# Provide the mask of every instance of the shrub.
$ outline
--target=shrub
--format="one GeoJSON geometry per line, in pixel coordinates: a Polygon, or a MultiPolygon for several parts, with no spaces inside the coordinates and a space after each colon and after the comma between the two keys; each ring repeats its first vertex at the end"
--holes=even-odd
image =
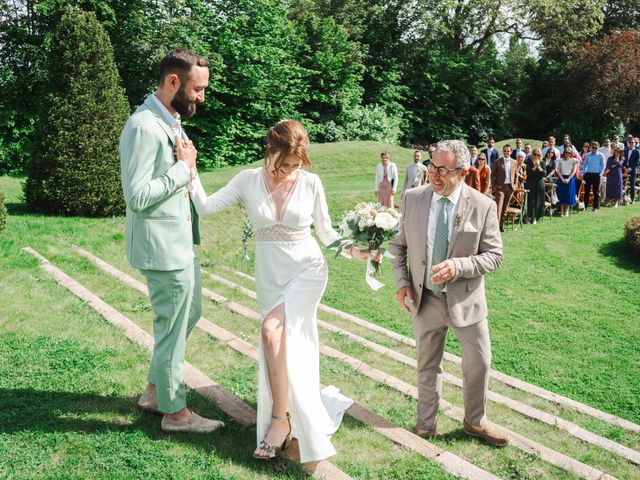
{"type": "Polygon", "coordinates": [[[33,210],[46,213],[91,216],[123,214],[124,206],[120,181],[118,146],[120,132],[130,112],[114,62],[113,51],[109,38],[93,13],[86,13],[69,6],[65,10],[52,36],[49,54],[48,89],[37,130],[29,173],[25,186],[25,195],[28,206],[33,210]]]}
{"type": "Polygon", "coordinates": [[[0,191],[0,232],[5,228],[6,224],[7,214],[8,216],[7,210],[4,203],[5,197],[4,192],[0,191]]]}
{"type": "Polygon", "coordinates": [[[640,255],[640,216],[632,216],[626,223],[624,229],[624,239],[625,243],[630,250],[636,254],[640,255]]]}

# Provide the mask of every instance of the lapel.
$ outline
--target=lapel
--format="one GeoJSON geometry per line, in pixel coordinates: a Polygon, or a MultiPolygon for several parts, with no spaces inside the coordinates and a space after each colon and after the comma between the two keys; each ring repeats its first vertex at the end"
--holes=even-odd
{"type": "Polygon", "coordinates": [[[463,183],[459,200],[453,213],[454,217],[454,222],[451,235],[448,246],[447,258],[450,258],[452,251],[454,245],[459,231],[461,231],[464,227],[465,222],[468,216],[468,211],[471,205],[470,196],[471,198],[470,187],[463,183]],[[456,218],[462,218],[461,222],[457,222],[456,218]]]}
{"type": "Polygon", "coordinates": [[[420,233],[419,241],[424,241],[425,255],[423,258],[429,258],[429,253],[427,250],[427,243],[426,241],[428,232],[429,214],[431,201],[433,197],[433,190],[430,184],[425,188],[418,205],[419,210],[418,221],[416,232],[420,233]]]}
{"type": "Polygon", "coordinates": [[[174,145],[175,141],[173,133],[170,126],[163,120],[162,112],[159,109],[155,101],[153,100],[152,95],[156,95],[153,92],[145,101],[144,103],[154,115],[158,123],[167,135],[172,145],[174,145]]]}

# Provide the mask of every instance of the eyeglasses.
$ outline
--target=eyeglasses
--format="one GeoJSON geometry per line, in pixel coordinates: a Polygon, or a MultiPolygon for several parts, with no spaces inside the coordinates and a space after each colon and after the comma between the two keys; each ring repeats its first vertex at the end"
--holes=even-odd
{"type": "Polygon", "coordinates": [[[437,172],[439,176],[443,177],[454,171],[461,170],[461,168],[457,167],[458,168],[448,169],[447,167],[441,166],[437,167],[430,163],[427,167],[428,171],[431,173],[437,172]]]}

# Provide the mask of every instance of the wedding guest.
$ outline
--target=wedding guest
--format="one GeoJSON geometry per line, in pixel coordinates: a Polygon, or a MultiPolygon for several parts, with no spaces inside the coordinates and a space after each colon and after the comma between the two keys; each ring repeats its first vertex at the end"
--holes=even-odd
{"type": "Polygon", "coordinates": [[[516,147],[514,148],[510,157],[517,160],[517,156],[522,150],[523,152],[523,142],[521,138],[516,138],[515,143],[516,147]]]}
{"type": "MultiPolygon", "coordinates": [[[[257,299],[263,319],[261,328],[257,420],[257,447],[253,454],[256,459],[272,459],[293,436],[298,439],[301,463],[321,460],[336,453],[329,436],[339,427],[344,412],[353,402],[335,391],[334,387],[320,390],[317,309],[327,281],[327,267],[325,259],[310,230],[310,225],[326,247],[342,238],[332,228],[322,184],[318,176],[303,169],[310,165],[308,154],[309,139],[305,128],[297,121],[283,121],[268,129],[264,166],[241,171],[224,187],[207,198],[198,176],[193,181],[192,198],[200,215],[209,215],[238,203],[243,204],[255,230],[256,245],[255,266],[257,299]]],[[[355,247],[349,250],[353,256],[364,259],[369,256],[355,247]]]]}
{"type": "Polygon", "coordinates": [[[443,371],[441,367],[447,331],[450,327],[459,339],[462,351],[464,414],[463,428],[468,435],[478,437],[495,446],[507,446],[511,436],[487,421],[486,409],[491,353],[483,275],[496,269],[502,264],[502,243],[498,229],[496,206],[490,199],[465,185],[463,179],[469,164],[469,153],[463,142],[454,139],[440,142],[429,171],[431,178],[430,185],[416,189],[408,190],[402,205],[401,231],[389,244],[397,290],[396,297],[401,308],[412,315],[414,333],[416,338],[418,399],[415,433],[424,438],[433,438],[437,432],[437,414],[440,401],[443,371]]]}
{"type": "Polygon", "coordinates": [[[586,208],[588,207],[590,199],[591,192],[593,189],[593,211],[597,212],[599,208],[599,201],[600,179],[605,169],[606,163],[604,156],[598,149],[599,143],[593,140],[591,144],[591,152],[586,154],[583,169],[583,175],[585,183],[584,202],[586,208]]]}
{"type": "Polygon", "coordinates": [[[545,204],[545,163],[541,157],[541,149],[535,148],[531,155],[531,161],[526,164],[526,172],[525,189],[529,190],[527,205],[527,217],[529,222],[535,224],[544,216],[545,204]]]}
{"type": "Polygon", "coordinates": [[[627,144],[624,151],[625,161],[624,167],[626,172],[629,176],[630,197],[632,206],[635,202],[637,170],[640,163],[640,153],[636,148],[635,138],[630,134],[627,138],[627,144]]]}
{"type": "Polygon", "coordinates": [[[525,163],[531,160],[532,147],[530,143],[525,143],[524,147],[525,157],[525,163]]]}
{"type": "Polygon", "coordinates": [[[403,195],[408,188],[414,188],[425,184],[427,180],[427,168],[422,163],[422,152],[419,150],[415,150],[413,154],[413,162],[406,166],[402,191],[401,195],[403,195]]]}
{"type": "Polygon", "coordinates": [[[430,144],[427,149],[428,157],[428,158],[423,161],[423,164],[426,168],[428,165],[431,161],[433,157],[435,150],[436,149],[435,144],[430,144]]]}
{"type": "Polygon", "coordinates": [[[611,155],[611,142],[609,138],[606,138],[603,143],[603,145],[599,150],[599,152],[603,155],[605,159],[608,159],[611,155]]]}
{"type": "Polygon", "coordinates": [[[573,156],[573,152],[571,147],[567,146],[564,151],[563,158],[557,162],[556,172],[558,179],[556,192],[560,206],[560,215],[564,217],[569,217],[569,209],[576,204],[576,196],[575,175],[578,168],[578,162],[573,156]]]}
{"type": "Polygon", "coordinates": [[[498,151],[494,147],[495,141],[493,137],[489,137],[487,140],[487,147],[481,151],[485,156],[487,160],[487,166],[491,169],[494,161],[498,159],[499,155],[498,151]]]}
{"type": "Polygon", "coordinates": [[[606,186],[606,203],[608,206],[613,202],[616,209],[623,198],[623,168],[625,159],[624,158],[624,150],[617,147],[615,143],[612,147],[612,155],[607,161],[605,172],[605,175],[607,179],[606,186]]]}
{"type": "Polygon", "coordinates": [[[544,156],[544,160],[546,171],[546,181],[553,181],[556,175],[557,159],[556,152],[552,149],[547,149],[546,155],[544,156]]]}
{"type": "Polygon", "coordinates": [[[377,165],[376,169],[375,190],[376,197],[381,204],[390,208],[394,207],[394,201],[393,197],[396,191],[397,185],[397,168],[395,163],[389,161],[389,156],[388,152],[381,152],[381,161],[377,165]]]}
{"type": "Polygon", "coordinates": [[[485,154],[481,153],[478,157],[477,162],[477,168],[479,172],[480,184],[480,191],[487,196],[492,197],[491,172],[488,166],[485,154]]]}
{"type": "Polygon", "coordinates": [[[470,155],[470,165],[475,166],[477,167],[476,162],[477,164],[478,150],[478,149],[476,145],[472,145],[469,147],[470,155]]]}
{"type": "Polygon", "coordinates": [[[546,160],[547,156],[547,152],[549,148],[550,149],[554,150],[556,158],[559,159],[560,157],[560,152],[558,148],[556,148],[556,138],[553,136],[549,136],[547,141],[547,145],[543,147],[542,151],[542,155],[546,160]]]}
{"type": "Polygon", "coordinates": [[[589,143],[590,142],[587,142],[583,143],[581,156],[582,162],[586,161],[586,157],[591,151],[591,147],[589,143]]]}
{"type": "Polygon", "coordinates": [[[559,148],[560,158],[563,158],[564,153],[564,149],[567,145],[571,147],[573,152],[574,152],[574,156],[579,156],[578,151],[574,145],[572,144],[570,136],[566,133],[563,137],[562,145],[559,148]]]}
{"type": "Polygon", "coordinates": [[[616,145],[619,150],[624,150],[624,144],[620,141],[619,134],[618,136],[617,134],[613,136],[612,147],[616,145]]]}
{"type": "MultiPolygon", "coordinates": [[[[606,164],[606,160],[612,155],[611,142],[609,138],[604,140],[604,145],[599,150],[600,153],[602,153],[605,159],[605,166],[606,164]]],[[[600,178],[600,183],[599,194],[600,198],[606,202],[606,179],[607,179],[606,175],[602,174],[600,178]]]]}
{"type": "Polygon", "coordinates": [[[162,415],[161,429],[168,432],[212,432],[225,424],[219,421],[204,418],[187,408],[184,380],[185,341],[199,319],[201,311],[201,290],[200,265],[196,247],[200,242],[197,215],[193,212],[187,189],[197,153],[192,143],[181,139],[186,137],[179,120],[190,118],[195,114],[197,103],[203,103],[209,79],[208,63],[206,59],[186,49],[173,49],[160,62],[160,85],[130,117],[120,136],[121,177],[126,208],[126,251],[129,262],[143,274],[146,280],[153,313],[154,347],[148,374],[148,385],[138,401],[138,407],[142,410],[162,415]]]}
{"type": "Polygon", "coordinates": [[[503,146],[503,156],[494,162],[491,168],[491,182],[495,201],[497,205],[497,213],[499,221],[500,232],[504,232],[504,222],[506,218],[506,211],[510,202],[516,183],[516,176],[517,162],[510,158],[511,150],[511,145],[507,144],[503,146]]]}
{"type": "Polygon", "coordinates": [[[470,164],[467,175],[465,177],[465,183],[472,188],[478,191],[481,191],[481,187],[480,174],[478,169],[470,164]]]}

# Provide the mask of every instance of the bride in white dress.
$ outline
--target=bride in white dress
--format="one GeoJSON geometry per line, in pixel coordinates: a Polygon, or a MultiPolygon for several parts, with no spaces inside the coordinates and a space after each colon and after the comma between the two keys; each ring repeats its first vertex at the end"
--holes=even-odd
{"type": "MultiPolygon", "coordinates": [[[[317,235],[326,247],[341,238],[332,228],[322,184],[318,176],[301,169],[310,165],[307,154],[309,141],[306,131],[299,122],[283,121],[269,129],[264,167],[244,170],[231,179],[227,185],[208,198],[197,175],[192,184],[192,199],[199,215],[206,216],[238,203],[243,203],[254,228],[256,242],[255,265],[257,298],[263,319],[261,331],[257,420],[257,446],[253,456],[260,459],[272,458],[286,445],[292,436],[298,439],[301,463],[321,460],[336,453],[329,436],[339,427],[344,411],[354,403],[339,393],[335,387],[320,389],[319,366],[319,346],[316,312],[327,282],[328,269],[323,254],[311,234],[310,225],[314,225],[317,235]]],[[[361,259],[368,258],[368,253],[353,247],[348,254],[361,259]]]]}

